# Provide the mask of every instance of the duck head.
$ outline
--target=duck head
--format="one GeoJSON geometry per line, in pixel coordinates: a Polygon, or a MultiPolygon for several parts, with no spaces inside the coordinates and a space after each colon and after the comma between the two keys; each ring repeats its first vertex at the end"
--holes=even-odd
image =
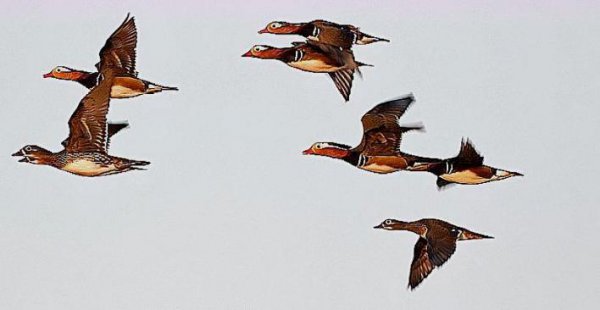
{"type": "Polygon", "coordinates": [[[317,155],[329,157],[334,158],[343,158],[349,155],[350,153],[351,146],[346,145],[332,142],[318,142],[313,144],[310,148],[303,151],[302,154],[305,155],[317,155]]]}
{"type": "Polygon", "coordinates": [[[266,33],[277,34],[295,34],[299,33],[305,24],[299,23],[291,23],[280,21],[274,21],[269,23],[266,27],[258,32],[260,34],[266,33]]]}
{"type": "Polygon", "coordinates": [[[394,219],[387,219],[375,227],[374,225],[375,230],[376,229],[395,230],[399,230],[401,229],[405,226],[406,222],[399,221],[394,219]]]}
{"type": "Polygon", "coordinates": [[[57,66],[49,72],[43,75],[44,78],[52,78],[64,80],[79,80],[90,74],[88,72],[82,71],[77,70],[63,66],[57,66]]]}
{"type": "Polygon", "coordinates": [[[17,156],[24,157],[19,160],[19,162],[44,165],[48,163],[51,158],[53,153],[45,149],[35,145],[28,145],[11,155],[13,156],[17,156]]]}
{"type": "Polygon", "coordinates": [[[265,59],[279,59],[282,55],[287,49],[283,48],[276,48],[271,46],[263,45],[254,45],[249,51],[242,55],[242,57],[249,57],[265,59]]]}

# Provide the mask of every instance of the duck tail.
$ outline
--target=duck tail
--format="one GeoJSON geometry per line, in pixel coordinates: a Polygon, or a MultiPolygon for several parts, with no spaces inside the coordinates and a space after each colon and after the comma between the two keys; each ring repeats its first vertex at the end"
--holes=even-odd
{"type": "Polygon", "coordinates": [[[486,239],[493,239],[494,237],[482,234],[477,233],[464,229],[463,229],[461,234],[460,236],[460,240],[467,240],[486,239]]]}
{"type": "Polygon", "coordinates": [[[146,166],[150,164],[151,163],[147,161],[135,160],[131,160],[129,164],[134,168],[136,168],[136,166],[146,166]]]}
{"type": "Polygon", "coordinates": [[[356,62],[356,67],[355,71],[362,80],[363,76],[361,71],[360,68],[361,67],[365,66],[369,67],[373,67],[373,65],[360,62],[356,62]]]}
{"type": "Polygon", "coordinates": [[[383,38],[373,36],[368,34],[362,33],[361,33],[360,37],[356,42],[357,45],[364,45],[373,43],[378,42],[390,42],[390,40],[383,38]]]}
{"type": "Polygon", "coordinates": [[[161,89],[161,91],[164,90],[168,90],[177,91],[179,90],[178,87],[176,87],[166,86],[162,85],[155,84],[153,85],[161,89]]]}
{"type": "Polygon", "coordinates": [[[178,87],[166,86],[150,82],[148,82],[148,88],[146,92],[146,93],[151,94],[161,92],[166,90],[173,91],[177,91],[179,90],[178,87]]]}

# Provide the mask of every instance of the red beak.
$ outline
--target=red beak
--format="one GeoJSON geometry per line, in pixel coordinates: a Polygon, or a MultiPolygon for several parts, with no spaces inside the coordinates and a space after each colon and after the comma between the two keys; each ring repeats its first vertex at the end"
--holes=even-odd
{"type": "Polygon", "coordinates": [[[269,33],[269,30],[266,28],[263,29],[257,32],[260,34],[269,33]]]}
{"type": "Polygon", "coordinates": [[[242,55],[241,57],[253,57],[252,52],[251,54],[251,50],[249,50],[249,51],[242,55]]]}
{"type": "Polygon", "coordinates": [[[43,78],[48,78],[53,77],[52,72],[50,72],[45,74],[44,73],[43,78]]]}
{"type": "Polygon", "coordinates": [[[315,154],[312,149],[313,148],[310,148],[305,150],[301,153],[304,155],[311,155],[315,154]]]}

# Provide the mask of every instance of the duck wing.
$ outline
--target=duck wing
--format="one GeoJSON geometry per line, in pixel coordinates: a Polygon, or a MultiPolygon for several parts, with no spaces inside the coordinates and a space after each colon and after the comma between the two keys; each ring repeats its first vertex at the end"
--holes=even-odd
{"type": "Polygon", "coordinates": [[[134,76],[137,75],[136,68],[137,31],[134,18],[128,14],[124,21],[113,33],[107,40],[105,44],[100,51],[100,62],[96,66],[99,71],[102,71],[105,66],[116,68],[120,68],[123,72],[134,76]]]}
{"type": "Polygon", "coordinates": [[[406,127],[401,127],[398,123],[399,118],[402,116],[414,101],[412,94],[402,98],[389,101],[379,104],[365,114],[361,119],[363,126],[363,137],[361,143],[353,151],[361,152],[365,155],[378,155],[382,156],[389,155],[396,155],[399,151],[403,133],[412,130],[419,130],[423,128],[422,126],[406,127]]]}
{"type": "Polygon", "coordinates": [[[110,68],[101,73],[103,77],[97,86],[92,89],[80,102],[68,122],[70,131],[65,148],[68,152],[97,152],[106,154],[108,149],[107,128],[107,114],[109,109],[110,95],[112,85],[112,81],[114,77],[114,73],[110,68]]]}
{"type": "Polygon", "coordinates": [[[414,248],[414,254],[410,269],[409,282],[408,286],[412,291],[434,270],[434,265],[431,261],[429,257],[428,250],[429,246],[427,240],[419,238],[414,248]]]}

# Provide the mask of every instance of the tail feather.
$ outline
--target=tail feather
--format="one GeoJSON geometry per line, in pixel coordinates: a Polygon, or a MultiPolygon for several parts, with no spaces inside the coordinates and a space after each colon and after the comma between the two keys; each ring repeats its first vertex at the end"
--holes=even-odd
{"type": "Polygon", "coordinates": [[[383,38],[373,36],[368,34],[362,33],[360,34],[362,35],[360,39],[356,41],[356,44],[360,45],[364,45],[376,42],[390,42],[390,40],[383,38]]]}
{"type": "Polygon", "coordinates": [[[173,91],[177,91],[179,90],[178,87],[166,86],[150,82],[147,82],[147,86],[148,88],[146,92],[146,93],[151,94],[156,93],[167,90],[173,91]]]}
{"type": "Polygon", "coordinates": [[[468,230],[463,229],[460,240],[467,240],[486,239],[494,239],[494,237],[478,233],[473,232],[468,230]]]}
{"type": "Polygon", "coordinates": [[[165,86],[159,85],[160,88],[162,88],[162,90],[170,90],[177,91],[179,90],[178,87],[165,86]]]}
{"type": "Polygon", "coordinates": [[[130,163],[131,166],[145,166],[150,164],[150,162],[146,161],[135,160],[131,160],[130,163]]]}

